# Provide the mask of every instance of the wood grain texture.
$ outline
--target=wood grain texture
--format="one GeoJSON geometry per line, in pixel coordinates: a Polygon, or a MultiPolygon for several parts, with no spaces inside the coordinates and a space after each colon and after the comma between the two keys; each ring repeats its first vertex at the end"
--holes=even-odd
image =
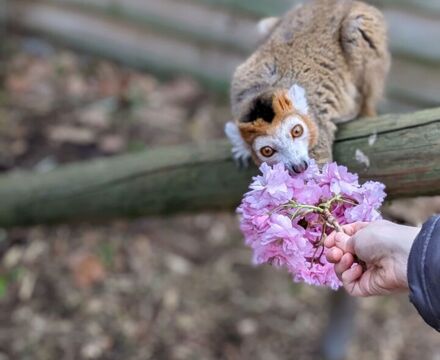
{"type": "Polygon", "coordinates": [[[350,123],[343,127],[338,136],[334,149],[334,156],[340,163],[349,165],[350,170],[359,173],[362,179],[374,179],[385,183],[390,198],[415,196],[420,195],[435,195],[440,193],[440,166],[438,154],[440,154],[440,113],[439,109],[432,109],[404,115],[387,115],[374,120],[367,119],[350,123]],[[370,166],[355,160],[357,151],[361,151],[369,160],[370,166]]]}
{"type": "Polygon", "coordinates": [[[417,11],[418,13],[430,15],[440,15],[440,2],[437,0],[422,0],[424,1],[416,0],[370,0],[366,1],[381,8],[386,7],[390,7],[407,9],[413,11],[417,11]]]}
{"type": "MultiPolygon", "coordinates": [[[[191,144],[175,147],[154,149],[142,153],[67,165],[43,174],[27,172],[15,173],[0,177],[0,226],[5,227],[80,221],[106,220],[114,218],[159,215],[226,209],[231,211],[238,204],[249,183],[251,176],[258,172],[254,167],[239,172],[230,158],[230,145],[224,140],[201,146],[191,144]]],[[[440,194],[440,108],[403,115],[389,115],[373,119],[361,119],[342,126],[338,134],[334,149],[335,158],[339,163],[347,165],[351,171],[358,172],[363,180],[373,179],[385,182],[389,198],[440,194]],[[370,167],[356,160],[356,154],[359,150],[369,159],[370,167]]]]}
{"type": "Polygon", "coordinates": [[[392,62],[391,70],[387,86],[387,92],[393,95],[394,98],[403,100],[406,104],[418,104],[426,108],[440,106],[440,67],[436,64],[419,63],[406,59],[395,57],[392,62]]]}
{"type": "MultiPolygon", "coordinates": [[[[252,50],[258,40],[258,36],[255,25],[259,17],[280,15],[303,1],[298,0],[279,0],[270,2],[259,0],[242,0],[238,1],[228,0],[163,0],[159,2],[154,0],[56,0],[46,0],[46,3],[74,5],[81,6],[85,11],[98,10],[103,13],[111,14],[120,19],[128,22],[133,21],[146,24],[172,33],[177,36],[183,36],[207,43],[216,42],[220,45],[229,46],[239,51],[247,53],[252,50]],[[247,10],[244,14],[241,10],[247,10]]],[[[440,47],[437,42],[440,32],[440,5],[435,5],[435,1],[429,1],[425,4],[421,1],[410,0],[400,3],[394,0],[378,0],[371,2],[382,8],[389,27],[391,49],[397,53],[434,62],[440,61],[440,47]],[[415,13],[414,8],[420,10],[415,13]]]]}
{"type": "Polygon", "coordinates": [[[146,26],[179,38],[197,42],[207,46],[214,44],[219,47],[230,48],[244,54],[248,53],[255,48],[257,40],[255,28],[257,20],[253,17],[209,6],[204,6],[190,1],[174,0],[125,0],[121,1],[107,0],[48,0],[47,4],[64,5],[72,11],[81,10],[87,12],[94,11],[97,15],[102,14],[108,15],[115,19],[146,26]]]}
{"type": "MultiPolygon", "coordinates": [[[[230,77],[234,70],[255,47],[258,40],[255,26],[257,19],[235,10],[238,1],[196,0],[164,0],[159,2],[155,0],[47,0],[35,2],[15,0],[9,10],[9,18],[22,27],[48,36],[76,49],[104,56],[122,63],[166,76],[181,74],[193,76],[211,88],[225,94],[228,90],[230,77]]],[[[440,105],[438,79],[440,75],[440,46],[437,40],[440,36],[440,22],[435,18],[397,8],[384,8],[385,14],[390,24],[391,46],[394,51],[394,63],[390,74],[388,91],[389,97],[422,108],[440,105]],[[400,58],[395,55],[400,54],[407,59],[400,58]]],[[[259,6],[260,2],[239,2],[243,6],[259,6]]],[[[391,111],[401,111],[400,107],[393,107],[391,111]]],[[[264,6],[271,7],[270,3],[261,2],[264,6]]],[[[277,12],[274,7],[272,14],[277,12]]]]}
{"type": "Polygon", "coordinates": [[[146,26],[140,27],[128,22],[121,21],[76,9],[68,9],[43,2],[34,3],[23,1],[14,1],[13,5],[8,10],[8,18],[14,19],[15,23],[31,31],[48,36],[55,40],[79,50],[95,54],[141,69],[145,69],[167,76],[171,74],[179,73],[195,77],[210,87],[224,92],[229,87],[229,76],[233,70],[243,59],[244,55],[215,47],[201,47],[195,42],[169,36],[146,26]]]}
{"type": "MultiPolygon", "coordinates": [[[[275,14],[279,14],[293,6],[304,2],[304,0],[274,0],[270,1],[264,0],[191,0],[195,2],[202,4],[215,6],[219,8],[230,9],[257,16],[272,16],[275,14]]],[[[382,8],[390,7],[407,9],[411,11],[415,10],[418,12],[433,15],[440,15],[440,3],[436,0],[363,0],[366,2],[379,7],[382,8]]]]}

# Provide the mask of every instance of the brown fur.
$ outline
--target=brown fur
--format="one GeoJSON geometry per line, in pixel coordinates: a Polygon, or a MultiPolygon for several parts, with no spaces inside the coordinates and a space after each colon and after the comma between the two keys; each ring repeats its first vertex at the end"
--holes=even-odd
{"type": "MultiPolygon", "coordinates": [[[[243,123],[244,116],[249,112],[257,98],[274,96],[277,91],[289,89],[294,83],[305,88],[310,110],[310,116],[320,134],[309,150],[312,156],[320,162],[330,161],[332,157],[332,146],[337,123],[345,121],[361,116],[372,116],[376,114],[375,107],[382,94],[385,80],[390,64],[390,57],[387,47],[386,27],[382,14],[375,8],[362,2],[347,0],[314,0],[300,6],[287,13],[276,23],[264,42],[244,63],[237,68],[232,81],[231,96],[232,112],[246,141],[250,146],[257,135],[266,133],[280,120],[275,118],[271,125],[260,119],[243,123]]],[[[282,108],[287,104],[273,104],[282,108]]]]}
{"type": "Polygon", "coordinates": [[[275,116],[270,123],[263,120],[259,119],[251,123],[241,123],[239,126],[242,137],[248,143],[252,143],[257,136],[273,133],[274,129],[288,116],[294,115],[302,119],[308,127],[310,132],[309,144],[310,148],[316,145],[318,138],[318,129],[314,121],[311,120],[310,117],[304,115],[297,112],[284,90],[280,90],[275,92],[272,103],[272,106],[275,112],[275,116]]]}

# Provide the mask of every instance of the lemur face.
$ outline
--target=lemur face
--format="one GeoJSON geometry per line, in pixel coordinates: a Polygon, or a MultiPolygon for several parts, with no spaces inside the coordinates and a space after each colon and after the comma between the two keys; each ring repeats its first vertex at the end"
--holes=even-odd
{"type": "Polygon", "coordinates": [[[295,173],[300,173],[308,168],[309,158],[308,152],[309,146],[309,136],[310,131],[305,122],[299,116],[291,115],[282,120],[278,126],[274,127],[265,135],[261,135],[256,137],[251,145],[254,158],[258,158],[257,163],[266,162],[271,165],[281,162],[291,171],[295,173]]]}
{"type": "Polygon", "coordinates": [[[310,160],[309,151],[316,144],[318,134],[317,125],[307,116],[308,108],[304,89],[295,85],[288,91],[283,90],[270,94],[263,94],[253,101],[248,111],[237,124],[227,123],[225,130],[233,145],[233,154],[235,159],[241,162],[245,162],[247,158],[251,157],[257,165],[265,162],[271,165],[282,162],[291,173],[300,173],[307,169],[310,160]]]}

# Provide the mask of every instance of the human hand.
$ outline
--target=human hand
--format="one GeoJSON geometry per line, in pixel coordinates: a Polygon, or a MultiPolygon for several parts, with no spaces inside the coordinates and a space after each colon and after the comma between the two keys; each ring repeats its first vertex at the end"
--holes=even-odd
{"type": "Polygon", "coordinates": [[[408,289],[407,274],[407,263],[412,244],[420,229],[415,227],[399,225],[388,221],[381,220],[370,223],[359,222],[343,226],[343,232],[334,232],[326,238],[325,245],[328,249],[326,254],[328,261],[335,264],[335,272],[342,282],[344,287],[350,295],[359,296],[385,295],[408,289]],[[365,271],[355,260],[355,256],[366,263],[367,267],[365,271]]]}

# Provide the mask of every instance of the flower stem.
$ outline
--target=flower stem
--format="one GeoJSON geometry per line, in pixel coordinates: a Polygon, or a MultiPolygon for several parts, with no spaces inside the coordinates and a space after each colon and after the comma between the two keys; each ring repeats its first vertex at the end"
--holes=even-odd
{"type": "MultiPolygon", "coordinates": [[[[303,218],[307,215],[311,213],[319,214],[323,222],[322,231],[319,241],[314,244],[315,250],[312,257],[306,259],[310,262],[310,268],[316,263],[318,263],[322,265],[321,258],[324,253],[324,243],[326,235],[327,226],[334,228],[336,232],[344,232],[342,227],[334,216],[331,211],[332,207],[335,202],[341,202],[356,205],[358,204],[350,199],[344,198],[339,194],[316,206],[305,204],[300,204],[293,200],[285,204],[279,206],[272,210],[269,214],[270,215],[282,209],[290,208],[291,209],[296,209],[290,217],[292,221],[299,216],[303,218]],[[317,255],[319,250],[320,252],[318,257],[317,255]]],[[[366,264],[355,256],[355,261],[361,265],[365,271],[366,268],[366,264]]]]}

